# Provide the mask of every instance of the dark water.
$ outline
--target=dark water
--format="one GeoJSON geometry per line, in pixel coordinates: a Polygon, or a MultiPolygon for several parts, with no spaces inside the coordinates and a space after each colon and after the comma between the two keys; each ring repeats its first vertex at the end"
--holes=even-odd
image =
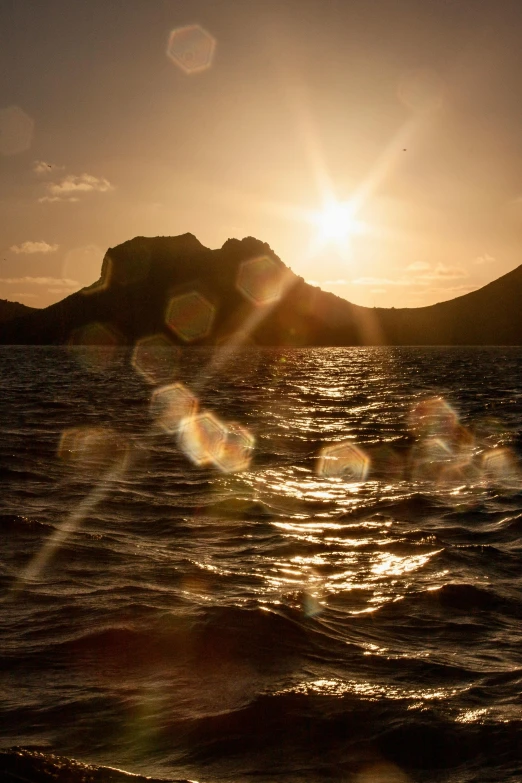
{"type": "Polygon", "coordinates": [[[226,357],[195,349],[185,351],[172,367],[170,356],[145,357],[150,382],[180,381],[214,417],[202,436],[157,394],[127,354],[70,352],[57,348],[8,348],[0,350],[2,491],[0,525],[2,539],[0,624],[2,748],[39,748],[22,755],[0,753],[4,780],[121,780],[117,773],[53,759],[49,754],[156,777],[205,781],[326,781],[394,783],[409,781],[520,781],[522,777],[522,497],[521,450],[522,349],[382,349],[252,350],[226,357]],[[215,443],[237,433],[228,452],[216,452],[215,443]],[[219,429],[232,420],[242,427],[219,429]]]}

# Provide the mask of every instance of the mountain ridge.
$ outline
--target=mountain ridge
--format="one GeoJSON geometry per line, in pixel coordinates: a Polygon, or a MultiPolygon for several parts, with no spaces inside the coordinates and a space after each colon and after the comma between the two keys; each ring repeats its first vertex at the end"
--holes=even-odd
{"type": "Polygon", "coordinates": [[[25,315],[37,309],[20,303],[15,301],[0,299],[0,322],[8,321],[19,316],[25,315]]]}
{"type": "Polygon", "coordinates": [[[174,237],[135,237],[108,250],[103,260],[100,278],[91,285],[45,308],[25,313],[0,324],[0,344],[55,344],[100,342],[100,329],[89,332],[89,326],[97,324],[114,333],[121,344],[132,344],[151,335],[162,335],[176,344],[216,344],[247,328],[249,338],[256,344],[277,346],[358,345],[522,345],[522,265],[479,289],[444,302],[418,308],[370,308],[357,305],[307,283],[282,262],[267,243],[252,237],[227,239],[220,249],[213,250],[206,247],[190,232],[174,237]],[[205,327],[180,326],[178,321],[198,317],[205,327]]]}

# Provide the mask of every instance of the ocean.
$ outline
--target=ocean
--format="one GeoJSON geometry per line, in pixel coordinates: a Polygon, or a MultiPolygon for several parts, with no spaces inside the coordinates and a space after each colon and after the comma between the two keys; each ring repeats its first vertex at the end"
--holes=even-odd
{"type": "Polygon", "coordinates": [[[135,351],[118,348],[0,347],[1,424],[0,695],[0,779],[11,781],[136,781],[131,775],[204,782],[466,783],[514,783],[522,780],[522,467],[522,348],[463,348],[173,349],[146,345],[135,351]]]}

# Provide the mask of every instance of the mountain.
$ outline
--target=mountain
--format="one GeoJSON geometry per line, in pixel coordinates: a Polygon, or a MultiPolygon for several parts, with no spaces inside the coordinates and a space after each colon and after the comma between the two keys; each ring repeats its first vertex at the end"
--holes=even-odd
{"type": "Polygon", "coordinates": [[[4,322],[16,317],[26,315],[35,310],[35,309],[17,302],[13,302],[6,300],[0,299],[0,322],[4,322]]]}
{"type": "Polygon", "coordinates": [[[522,344],[522,266],[477,291],[430,307],[393,309],[360,307],[308,284],[284,265],[267,244],[251,237],[227,240],[221,249],[211,250],[205,247],[191,233],[175,237],[135,238],[108,250],[103,261],[100,279],[92,285],[42,310],[34,310],[0,325],[0,344],[133,344],[141,338],[161,334],[175,343],[214,344],[223,342],[238,334],[260,345],[296,346],[315,345],[455,345],[522,344]]]}

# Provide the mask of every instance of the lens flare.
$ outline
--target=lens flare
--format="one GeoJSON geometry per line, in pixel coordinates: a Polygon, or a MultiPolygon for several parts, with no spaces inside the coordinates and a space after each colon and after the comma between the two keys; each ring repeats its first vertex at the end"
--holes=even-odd
{"type": "Polygon", "coordinates": [[[213,60],[217,41],[199,25],[189,25],[172,30],[170,34],[166,54],[174,64],[187,75],[199,73],[210,68],[213,60]]]}
{"type": "Polygon", "coordinates": [[[370,459],[361,448],[348,441],[345,441],[323,448],[319,456],[317,471],[319,475],[328,478],[343,478],[349,481],[364,481],[368,474],[370,466],[370,459]]]}
{"type": "Polygon", "coordinates": [[[166,384],[173,380],[178,368],[179,350],[164,334],[160,333],[142,338],[138,340],[134,349],[131,361],[133,367],[147,382],[153,385],[166,384]]]}
{"type": "Polygon", "coordinates": [[[436,437],[428,437],[422,439],[416,444],[412,450],[411,458],[412,462],[412,478],[416,480],[437,480],[441,471],[448,466],[453,460],[453,452],[450,446],[444,439],[436,437]]]}
{"type": "Polygon", "coordinates": [[[169,434],[173,434],[177,432],[183,420],[193,417],[196,413],[198,406],[198,401],[196,396],[192,394],[188,388],[181,383],[177,383],[171,385],[159,388],[153,392],[151,402],[151,411],[152,415],[159,427],[169,434]]]}
{"type": "Polygon", "coordinates": [[[98,322],[93,322],[72,331],[68,343],[69,347],[82,347],[81,351],[75,354],[89,369],[95,372],[103,372],[115,359],[118,347],[124,345],[124,340],[121,334],[111,325],[98,322]]]}
{"type": "Polygon", "coordinates": [[[389,763],[380,762],[378,763],[373,763],[359,771],[353,779],[353,783],[411,783],[411,779],[396,766],[389,763]]]}
{"type": "Polygon", "coordinates": [[[222,471],[226,473],[233,473],[245,470],[249,467],[251,460],[255,444],[255,439],[248,430],[236,423],[229,423],[226,428],[226,435],[220,446],[214,458],[214,464],[222,471]]]}
{"type": "Polygon", "coordinates": [[[178,443],[181,449],[194,464],[201,467],[210,465],[214,462],[222,447],[227,435],[227,430],[225,426],[218,418],[208,411],[204,411],[197,415],[182,420],[179,429],[178,443]]]}
{"type": "Polygon", "coordinates": [[[108,253],[106,253],[103,259],[101,271],[99,279],[96,280],[90,285],[81,289],[80,293],[86,296],[99,293],[108,289],[111,285],[113,274],[112,276],[113,264],[112,259],[108,253]]]}
{"type": "Polygon", "coordinates": [[[0,109],[0,155],[9,156],[16,155],[25,151],[31,147],[34,129],[34,122],[32,118],[18,106],[15,105],[0,109]]]}
{"type": "Polygon", "coordinates": [[[414,406],[409,417],[409,426],[412,432],[419,438],[426,437],[440,437],[445,439],[453,437],[454,431],[458,424],[458,416],[454,409],[441,397],[436,397],[423,400],[414,406]]]}
{"type": "Polygon", "coordinates": [[[124,461],[128,453],[128,445],[124,438],[111,428],[105,427],[78,427],[65,430],[62,434],[57,452],[60,459],[82,472],[101,473],[108,470],[114,463],[124,461]]]}
{"type": "Polygon", "coordinates": [[[484,453],[482,457],[482,465],[485,479],[493,485],[508,489],[518,490],[522,488],[522,471],[519,463],[511,449],[502,447],[489,450],[484,453]]]}
{"type": "Polygon", "coordinates": [[[257,306],[264,306],[273,304],[281,299],[284,289],[287,270],[269,256],[265,255],[260,257],[248,260],[241,263],[238,270],[236,284],[237,289],[253,304],[257,306]]]}
{"type": "Polygon", "coordinates": [[[168,304],[166,312],[166,324],[175,334],[185,342],[192,342],[205,337],[210,333],[215,315],[215,307],[196,290],[188,293],[173,297],[168,304]]]}
{"type": "Polygon", "coordinates": [[[398,88],[398,95],[399,99],[406,107],[415,112],[429,112],[438,110],[442,107],[444,100],[444,84],[442,80],[436,72],[428,69],[418,69],[407,72],[403,75],[398,88]]]}

